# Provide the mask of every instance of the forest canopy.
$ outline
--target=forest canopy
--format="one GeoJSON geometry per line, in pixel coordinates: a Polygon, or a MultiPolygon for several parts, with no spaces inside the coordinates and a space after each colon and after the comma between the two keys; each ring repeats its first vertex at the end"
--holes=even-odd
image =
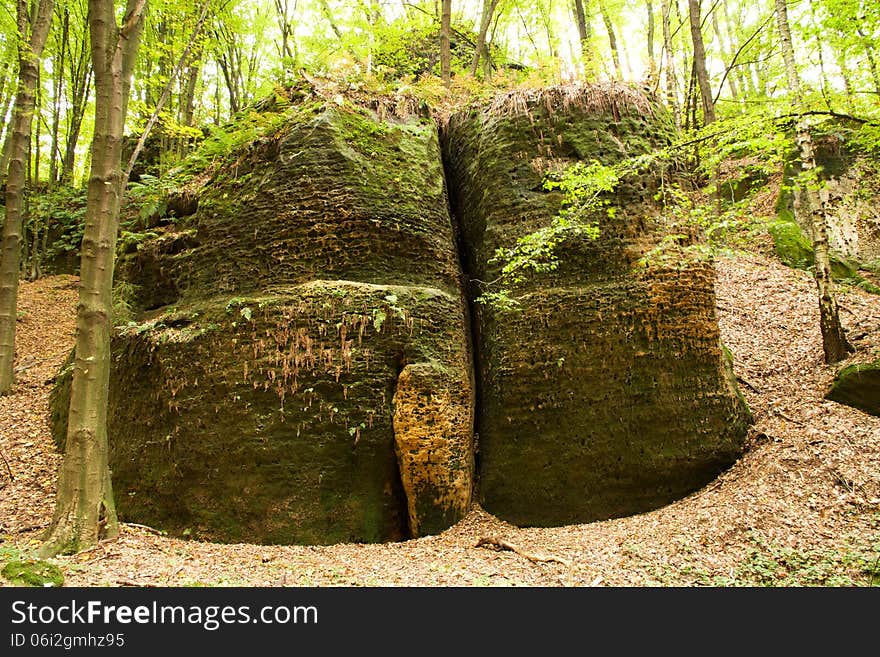
{"type": "MultiPolygon", "coordinates": [[[[165,142],[161,154],[165,169],[185,154],[196,140],[227,123],[253,103],[303,75],[325,76],[385,91],[414,90],[432,101],[444,97],[435,80],[441,75],[441,2],[437,0],[208,0],[183,4],[168,0],[150,0],[145,18],[143,38],[134,72],[126,133],[138,137],[158,107],[157,132],[165,142]]],[[[450,2],[450,67],[461,94],[477,92],[482,83],[497,87],[546,85],[574,79],[631,81],[663,97],[685,128],[703,125],[708,117],[728,118],[756,112],[787,113],[790,105],[784,61],[773,2],[653,0],[462,0],[450,2]],[[477,59],[477,43],[486,43],[477,59]]],[[[86,0],[55,1],[51,24],[39,65],[28,170],[32,184],[80,183],[84,179],[93,124],[93,76],[89,54],[86,0]]],[[[880,24],[880,11],[875,3],[853,0],[802,0],[787,3],[793,50],[811,108],[870,117],[877,110],[880,86],[876,47],[880,24]]],[[[0,137],[5,145],[10,128],[20,45],[15,2],[0,2],[0,137]]],[[[2,176],[9,158],[8,147],[3,150],[2,176]]]]}

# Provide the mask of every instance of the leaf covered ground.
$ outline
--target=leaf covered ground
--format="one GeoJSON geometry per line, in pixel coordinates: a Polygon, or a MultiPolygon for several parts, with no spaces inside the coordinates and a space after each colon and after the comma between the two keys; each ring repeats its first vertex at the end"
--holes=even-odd
{"type": "MultiPolygon", "coordinates": [[[[234,585],[243,586],[578,586],[814,585],[839,586],[880,584],[880,419],[822,398],[837,368],[823,365],[814,284],[808,273],[790,269],[767,257],[751,254],[717,260],[717,302],[723,340],[735,355],[735,369],[756,421],[745,456],[709,486],[667,507],[633,517],[554,528],[516,528],[475,507],[463,521],[438,536],[384,545],[283,546],[225,545],[167,538],[139,526],[123,525],[121,536],[82,553],[52,560],[63,571],[66,586],[102,586],[234,585]],[[476,546],[486,536],[514,545],[520,552],[476,546]]],[[[77,280],[71,276],[56,276],[21,285],[18,330],[17,384],[12,395],[0,399],[0,564],[32,556],[52,514],[56,472],[60,462],[48,432],[48,396],[52,379],[72,346],[77,280]]],[[[842,320],[859,352],[854,359],[878,358],[880,349],[880,297],[854,288],[841,290],[842,320]]]]}

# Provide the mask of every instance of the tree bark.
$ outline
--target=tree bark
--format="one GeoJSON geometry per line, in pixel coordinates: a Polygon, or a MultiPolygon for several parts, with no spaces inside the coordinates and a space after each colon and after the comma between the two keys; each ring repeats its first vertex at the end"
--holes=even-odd
{"type": "Polygon", "coordinates": [[[17,316],[17,298],[19,279],[22,231],[22,222],[26,168],[29,163],[29,144],[35,105],[35,92],[39,71],[39,62],[48,34],[54,7],[54,0],[40,0],[31,23],[26,0],[17,0],[19,32],[23,39],[19,47],[19,79],[9,141],[9,161],[6,185],[6,214],[2,237],[2,254],[0,258],[0,394],[8,394],[14,382],[15,335],[17,316]]]}
{"type": "MultiPolygon", "coordinates": [[[[718,40],[720,47],[729,66],[733,66],[733,54],[725,41],[724,36],[720,28],[718,17],[718,11],[712,12],[712,21],[713,29],[718,40]]],[[[735,76],[727,76],[727,82],[730,90],[731,96],[734,101],[738,101],[739,97],[739,92],[735,76]]]]}
{"type": "Polygon", "coordinates": [[[442,0],[440,38],[440,54],[441,76],[444,83],[448,85],[451,80],[451,8],[452,0],[442,0]]]}
{"type": "Polygon", "coordinates": [[[62,28],[61,38],[58,43],[58,57],[53,63],[53,68],[55,79],[53,90],[52,123],[52,143],[50,153],[50,166],[49,189],[53,188],[58,181],[58,168],[59,138],[61,107],[61,99],[63,88],[65,60],[68,38],[68,23],[64,22],[62,28]]]}
{"type": "Polygon", "coordinates": [[[480,27],[470,72],[471,76],[475,77],[478,69],[480,60],[486,47],[486,39],[491,22],[499,0],[484,0],[480,27]]]}
{"type": "Polygon", "coordinates": [[[619,50],[613,24],[609,13],[603,1],[599,1],[599,6],[601,15],[609,40],[609,44],[616,73],[617,79],[623,79],[623,74],[619,50]]]}
{"type": "Polygon", "coordinates": [[[595,64],[591,46],[591,18],[588,12],[588,4],[583,0],[574,0],[573,5],[575,19],[578,31],[581,53],[583,61],[584,74],[587,79],[592,78],[595,73],[594,68],[595,64]]]}
{"type": "Polygon", "coordinates": [[[815,278],[819,300],[820,324],[825,362],[829,364],[843,360],[854,349],[847,340],[839,316],[839,311],[834,292],[829,253],[827,210],[827,189],[819,184],[816,167],[814,145],[796,64],[788,20],[786,0],[775,0],[775,11],[789,90],[800,116],[796,128],[796,138],[799,149],[802,171],[802,181],[796,185],[794,207],[796,216],[809,218],[814,252],[815,278]]]}
{"type": "Polygon", "coordinates": [[[861,38],[865,50],[865,54],[869,64],[869,68],[875,85],[875,93],[880,97],[880,75],[874,54],[874,50],[871,39],[867,36],[861,26],[857,27],[857,32],[861,38]]]}
{"type": "Polygon", "coordinates": [[[666,93],[667,103],[672,111],[676,126],[681,127],[682,120],[680,106],[678,101],[677,82],[675,70],[673,49],[672,44],[670,22],[670,5],[672,0],[664,0],[661,8],[662,14],[662,28],[665,57],[665,71],[666,93]]]}
{"type": "MultiPolygon", "coordinates": [[[[70,184],[73,179],[76,155],[76,149],[91,87],[93,71],[88,43],[88,35],[84,33],[82,38],[76,42],[76,50],[73,49],[73,44],[69,44],[69,69],[70,80],[69,95],[71,108],[68,121],[64,156],[62,166],[61,180],[63,184],[70,184]]],[[[65,6],[64,20],[67,24],[70,19],[70,13],[65,6]]]]}
{"type": "Polygon", "coordinates": [[[695,72],[702,102],[703,116],[703,121],[706,126],[715,121],[716,117],[713,99],[706,66],[706,58],[701,26],[700,10],[700,0],[688,0],[689,19],[693,46],[693,53],[695,72]]]}
{"type": "Polygon", "coordinates": [[[95,127],[91,150],[91,165],[81,263],[81,279],[77,317],[76,347],[65,451],[59,477],[55,513],[40,551],[43,556],[75,552],[95,544],[99,539],[119,534],[108,463],[107,414],[110,362],[110,306],[122,176],[122,139],[132,72],[142,31],[146,0],[128,0],[122,26],[116,24],[114,0],[89,0],[89,21],[92,57],[95,73],[95,127]]]}

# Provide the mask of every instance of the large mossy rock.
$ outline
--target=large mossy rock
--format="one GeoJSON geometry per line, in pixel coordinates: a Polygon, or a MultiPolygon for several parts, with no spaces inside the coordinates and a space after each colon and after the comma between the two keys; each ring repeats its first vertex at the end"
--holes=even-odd
{"type": "MultiPolygon", "coordinates": [[[[815,266],[813,243],[794,220],[784,218],[773,221],[768,224],[768,231],[773,239],[777,255],[783,263],[790,267],[807,270],[815,266]]],[[[830,252],[829,256],[833,278],[840,280],[855,279],[858,275],[858,265],[834,252],[830,252]]]]}
{"type": "MultiPolygon", "coordinates": [[[[120,276],[133,286],[132,303],[145,311],[113,339],[109,431],[114,490],[121,518],[208,540],[283,543],[379,542],[439,532],[463,517],[470,502],[473,478],[473,387],[466,312],[435,122],[421,117],[385,118],[347,103],[302,105],[281,128],[236,153],[203,188],[196,213],[133,249],[119,263],[120,276]]],[[[64,436],[67,386],[62,378],[54,398],[56,436],[64,436]]]]}
{"type": "Polygon", "coordinates": [[[831,388],[827,395],[827,399],[851,406],[872,415],[880,416],[880,360],[870,363],[854,364],[843,368],[836,376],[831,388]]]}
{"type": "MultiPolygon", "coordinates": [[[[569,239],[559,247],[559,269],[518,284],[512,291],[521,304],[516,312],[478,305],[475,314],[481,407],[478,417],[482,501],[488,511],[516,524],[545,526],[588,521],[642,512],[677,499],[707,483],[740,456],[750,416],[725,366],[715,311],[714,266],[679,249],[642,264],[641,258],[661,240],[653,200],[659,177],[650,172],[622,180],[612,201],[616,211],[599,215],[600,238],[569,239]]],[[[492,259],[499,247],[511,247],[517,238],[549,224],[560,209],[561,195],[544,189],[544,175],[578,161],[598,160],[607,165],[667,144],[674,132],[668,119],[657,106],[626,86],[556,88],[530,94],[516,93],[452,117],[443,139],[448,175],[473,279],[495,281],[503,264],[492,259]]]]}

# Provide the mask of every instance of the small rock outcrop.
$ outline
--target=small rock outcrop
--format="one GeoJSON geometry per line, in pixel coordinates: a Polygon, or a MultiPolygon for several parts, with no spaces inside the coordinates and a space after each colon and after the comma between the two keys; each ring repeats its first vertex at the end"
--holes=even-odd
{"type": "Polygon", "coordinates": [[[836,402],[851,406],[872,415],[880,417],[880,360],[873,362],[849,365],[839,371],[826,398],[836,402]]]}

